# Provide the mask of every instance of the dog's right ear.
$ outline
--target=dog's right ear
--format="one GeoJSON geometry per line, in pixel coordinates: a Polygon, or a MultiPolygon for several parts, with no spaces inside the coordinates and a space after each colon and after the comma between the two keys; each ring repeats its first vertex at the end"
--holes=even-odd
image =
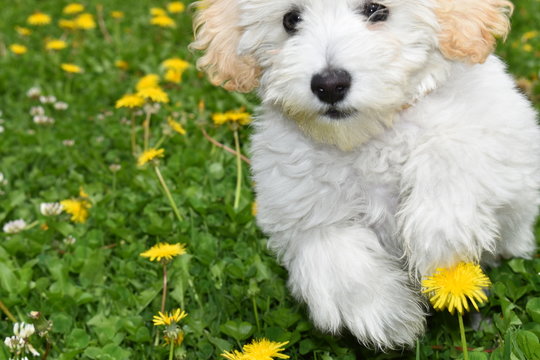
{"type": "Polygon", "coordinates": [[[229,91],[248,92],[258,87],[260,70],[254,58],[244,55],[238,55],[237,48],[242,32],[239,22],[239,13],[238,0],[204,0],[194,3],[196,10],[193,24],[195,39],[190,45],[191,49],[204,51],[203,55],[197,62],[197,67],[208,74],[211,82],[215,85],[222,86],[229,91]]]}

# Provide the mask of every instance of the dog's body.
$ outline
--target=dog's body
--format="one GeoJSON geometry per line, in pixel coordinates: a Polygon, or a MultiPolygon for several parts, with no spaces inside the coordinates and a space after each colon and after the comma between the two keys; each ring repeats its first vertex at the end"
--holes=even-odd
{"type": "MultiPolygon", "coordinates": [[[[540,178],[540,133],[532,107],[516,89],[500,60],[490,55],[493,45],[493,34],[504,35],[509,3],[502,0],[482,0],[487,18],[475,23],[476,9],[445,8],[446,0],[386,0],[381,2],[306,0],[209,0],[196,20],[199,35],[194,47],[209,51],[200,64],[218,82],[233,90],[249,90],[257,86],[263,102],[252,139],[253,170],[259,212],[257,221],[270,238],[269,244],[290,272],[290,286],[294,295],[307,303],[316,326],[336,333],[344,325],[361,341],[384,348],[412,343],[424,328],[424,312],[418,289],[418,279],[441,267],[464,261],[492,261],[498,257],[530,257],[536,245],[531,227],[538,213],[540,178]],[[219,37],[228,34],[216,32],[215,17],[232,15],[234,26],[228,25],[236,56],[227,56],[219,37]],[[469,34],[464,38],[444,32],[455,22],[485,39],[481,41],[469,34]],[[221,59],[210,51],[218,46],[221,59]],[[359,2],[362,15],[354,10],[359,2]],[[490,23],[486,31],[480,24],[490,23]]],[[[464,6],[472,2],[462,0],[453,2],[464,6]]]]}

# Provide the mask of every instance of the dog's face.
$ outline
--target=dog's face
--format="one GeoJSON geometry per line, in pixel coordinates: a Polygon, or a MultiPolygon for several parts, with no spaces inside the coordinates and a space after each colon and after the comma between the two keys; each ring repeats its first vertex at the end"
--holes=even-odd
{"type": "Polygon", "coordinates": [[[319,141],[336,145],[343,149],[349,149],[363,142],[392,124],[395,114],[445,81],[450,61],[483,62],[492,49],[495,35],[501,36],[506,33],[508,25],[507,15],[511,9],[511,4],[504,0],[281,0],[207,0],[199,3],[199,12],[195,22],[197,38],[192,47],[207,50],[198,65],[208,71],[214,82],[232,90],[247,91],[257,87],[264,103],[276,106],[288,117],[296,121],[304,132],[319,141]]]}

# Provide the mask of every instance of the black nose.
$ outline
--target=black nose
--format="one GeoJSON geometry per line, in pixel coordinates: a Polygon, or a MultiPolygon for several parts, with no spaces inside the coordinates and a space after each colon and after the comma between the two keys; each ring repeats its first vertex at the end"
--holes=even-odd
{"type": "Polygon", "coordinates": [[[343,100],[347,94],[351,86],[351,75],[346,70],[340,69],[327,69],[320,73],[313,75],[311,82],[311,90],[321,101],[330,104],[334,104],[343,100]]]}

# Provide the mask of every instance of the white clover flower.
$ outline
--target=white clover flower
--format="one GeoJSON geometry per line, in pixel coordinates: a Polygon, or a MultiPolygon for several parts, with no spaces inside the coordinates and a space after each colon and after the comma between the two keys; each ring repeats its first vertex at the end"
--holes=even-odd
{"type": "Polygon", "coordinates": [[[57,100],[55,96],[53,95],[47,96],[43,95],[39,97],[39,101],[44,104],[53,103],[55,103],[57,100]]]}
{"type": "Polygon", "coordinates": [[[30,115],[33,116],[44,115],[45,113],[45,109],[41,106],[33,106],[30,110],[30,115]]]}
{"type": "Polygon", "coordinates": [[[40,206],[40,211],[42,215],[47,216],[53,216],[61,214],[63,210],[63,206],[62,204],[57,202],[52,202],[54,203],[41,203],[40,206]]]}
{"type": "Polygon", "coordinates": [[[71,139],[67,139],[62,141],[63,145],[69,147],[74,146],[75,142],[75,141],[71,139]]]}
{"type": "Polygon", "coordinates": [[[4,232],[9,234],[13,234],[18,233],[22,231],[26,228],[27,224],[26,223],[23,219],[17,219],[19,220],[14,220],[4,224],[3,229],[4,232]]]}
{"type": "Polygon", "coordinates": [[[4,343],[8,349],[12,352],[16,353],[22,351],[20,350],[24,349],[25,343],[24,339],[21,338],[16,336],[12,336],[10,337],[6,337],[4,341],[4,343]]]}
{"type": "Polygon", "coordinates": [[[28,96],[26,97],[34,98],[38,98],[41,94],[41,89],[38,87],[33,87],[29,89],[26,94],[28,96]]]}
{"type": "Polygon", "coordinates": [[[157,113],[161,109],[161,105],[158,103],[147,103],[149,104],[145,104],[143,108],[146,113],[149,114],[153,114],[157,113]]]}
{"type": "Polygon", "coordinates": [[[74,245],[76,242],[76,238],[71,235],[68,235],[67,237],[63,239],[63,242],[67,245],[74,245]]]}
{"type": "Polygon", "coordinates": [[[19,322],[21,323],[15,323],[13,329],[13,331],[14,335],[18,337],[23,339],[27,339],[32,335],[35,333],[35,328],[33,324],[27,324],[23,322],[19,322]]]}
{"type": "Polygon", "coordinates": [[[54,103],[54,108],[57,110],[67,110],[68,108],[68,104],[64,102],[60,101],[54,103]]]}
{"type": "Polygon", "coordinates": [[[5,129],[4,127],[0,125],[0,133],[2,133],[6,130],[5,129]]]}
{"type": "Polygon", "coordinates": [[[4,182],[5,178],[3,173],[1,171],[0,174],[0,184],[2,184],[4,182]]]}
{"type": "Polygon", "coordinates": [[[122,168],[120,164],[111,164],[109,167],[110,171],[113,172],[118,172],[122,168]]]}
{"type": "Polygon", "coordinates": [[[25,349],[31,353],[31,354],[35,356],[39,356],[40,354],[30,343],[26,343],[26,348],[28,349],[25,349]]]}
{"type": "Polygon", "coordinates": [[[33,117],[33,122],[39,125],[47,125],[54,124],[55,121],[54,118],[44,115],[38,115],[33,117]]]}

